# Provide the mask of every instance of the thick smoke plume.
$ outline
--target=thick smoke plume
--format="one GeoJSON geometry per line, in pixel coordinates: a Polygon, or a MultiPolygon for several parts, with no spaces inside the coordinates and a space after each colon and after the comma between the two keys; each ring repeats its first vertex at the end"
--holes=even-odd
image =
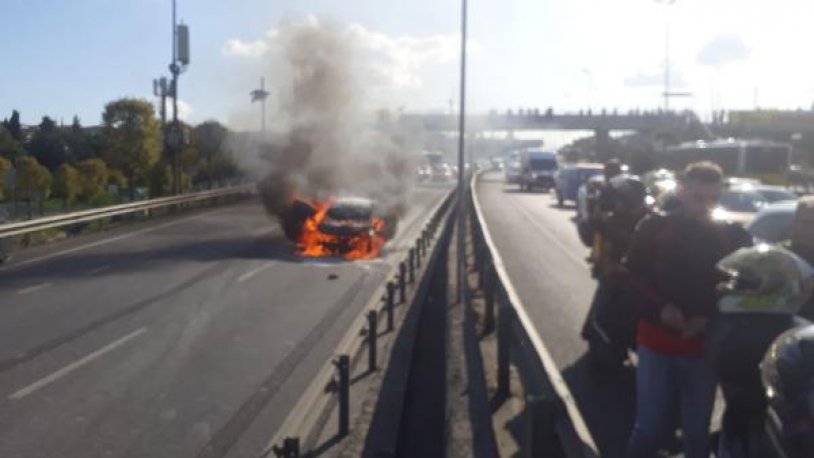
{"type": "Polygon", "coordinates": [[[346,195],[371,197],[381,212],[398,216],[406,210],[413,176],[414,162],[418,155],[410,141],[391,124],[374,115],[365,101],[364,75],[357,74],[363,67],[353,35],[346,30],[323,21],[283,24],[276,38],[284,63],[284,79],[279,90],[279,104],[283,119],[272,119],[273,124],[286,126],[285,132],[268,147],[265,155],[269,170],[260,187],[264,204],[270,213],[279,216],[288,211],[293,200],[298,197],[322,199],[346,195]]]}

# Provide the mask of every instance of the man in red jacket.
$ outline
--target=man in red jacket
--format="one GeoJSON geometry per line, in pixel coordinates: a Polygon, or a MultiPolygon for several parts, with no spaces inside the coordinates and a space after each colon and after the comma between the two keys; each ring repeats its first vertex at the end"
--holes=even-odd
{"type": "Polygon", "coordinates": [[[712,221],[710,216],[712,208],[718,204],[722,185],[722,170],[714,163],[702,162],[689,165],[683,175],[677,195],[678,205],[670,213],[649,215],[639,224],[625,263],[633,278],[638,300],[637,350],[638,354],[636,420],[628,445],[628,458],[653,458],[674,427],[675,408],[680,409],[684,456],[688,458],[709,458],[709,423],[715,397],[715,382],[714,372],[705,357],[704,333],[710,318],[716,310],[718,274],[715,265],[719,260],[739,247],[751,244],[751,238],[741,226],[712,221]]]}

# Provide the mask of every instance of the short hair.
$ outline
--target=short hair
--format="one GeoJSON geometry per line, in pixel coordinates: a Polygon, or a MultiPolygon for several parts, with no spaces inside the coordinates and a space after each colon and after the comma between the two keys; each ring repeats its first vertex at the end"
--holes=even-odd
{"type": "Polygon", "coordinates": [[[681,180],[685,183],[690,182],[704,184],[720,184],[723,180],[723,173],[721,167],[716,163],[709,161],[702,161],[689,164],[683,172],[681,180]]]}
{"type": "Polygon", "coordinates": [[[604,172],[612,174],[620,174],[622,170],[621,163],[616,159],[612,159],[605,162],[604,167],[604,172]]]}

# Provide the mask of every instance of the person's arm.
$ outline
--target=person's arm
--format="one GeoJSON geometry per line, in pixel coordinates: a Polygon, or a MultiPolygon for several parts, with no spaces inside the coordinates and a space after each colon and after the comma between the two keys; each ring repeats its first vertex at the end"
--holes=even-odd
{"type": "Polygon", "coordinates": [[[657,247],[657,235],[662,229],[661,217],[657,215],[649,215],[642,220],[637,227],[632,239],[628,252],[624,259],[623,264],[630,275],[630,282],[636,297],[634,301],[639,316],[653,322],[660,322],[662,309],[667,303],[661,292],[656,288],[654,276],[656,268],[654,255],[657,247]]]}

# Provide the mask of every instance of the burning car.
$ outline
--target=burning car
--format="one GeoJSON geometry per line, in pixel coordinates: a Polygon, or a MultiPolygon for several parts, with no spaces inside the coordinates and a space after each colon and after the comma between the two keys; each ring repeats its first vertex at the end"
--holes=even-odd
{"type": "Polygon", "coordinates": [[[287,237],[296,243],[298,254],[310,257],[338,256],[347,259],[370,259],[378,256],[387,240],[395,234],[396,218],[388,215],[377,215],[374,203],[371,199],[356,197],[345,197],[322,201],[301,199],[295,199],[282,221],[287,237]]]}

